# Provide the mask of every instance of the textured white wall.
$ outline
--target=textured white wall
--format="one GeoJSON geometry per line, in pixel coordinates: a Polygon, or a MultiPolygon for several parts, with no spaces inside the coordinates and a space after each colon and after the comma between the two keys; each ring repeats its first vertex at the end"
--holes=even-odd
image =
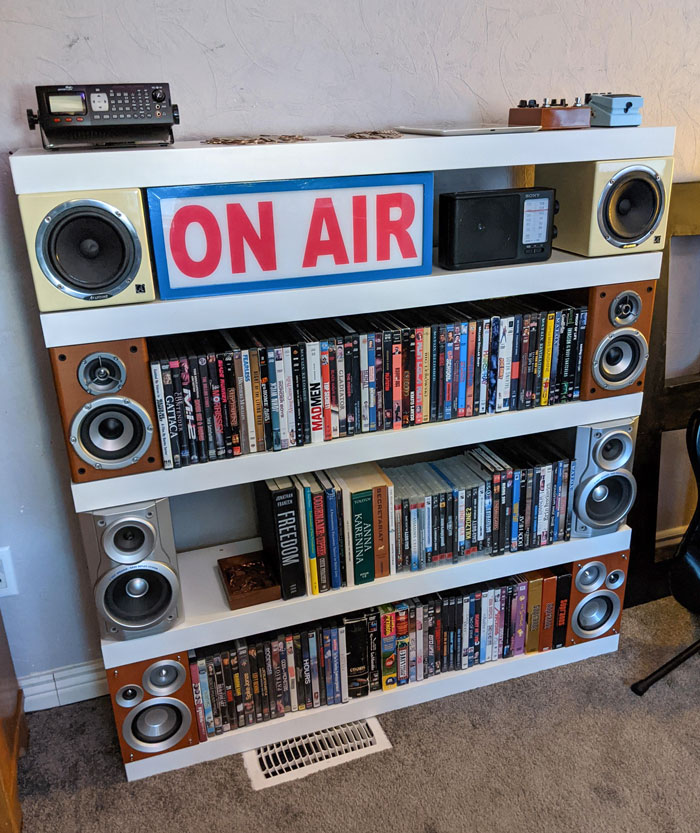
{"type": "MultiPolygon", "coordinates": [[[[641,93],[645,98],[645,124],[677,124],[677,180],[700,176],[697,139],[700,110],[700,8],[695,0],[662,4],[643,0],[517,0],[504,0],[493,6],[472,0],[365,0],[289,0],[285,2],[170,2],[166,0],[53,0],[0,0],[0,151],[38,143],[38,136],[27,131],[23,110],[35,105],[33,85],[53,83],[158,80],[169,81],[183,117],[178,138],[250,132],[322,132],[443,119],[503,121],[508,107],[522,97],[575,96],[591,89],[641,93]]],[[[0,603],[19,675],[97,657],[92,608],[67,490],[68,475],[47,359],[43,348],[6,158],[0,162],[0,338],[3,383],[0,410],[4,442],[0,446],[0,544],[13,547],[21,596],[0,603]]],[[[219,498],[244,535],[251,530],[249,505],[238,491],[219,498]]],[[[181,541],[196,539],[197,512],[179,531],[181,541]]]]}

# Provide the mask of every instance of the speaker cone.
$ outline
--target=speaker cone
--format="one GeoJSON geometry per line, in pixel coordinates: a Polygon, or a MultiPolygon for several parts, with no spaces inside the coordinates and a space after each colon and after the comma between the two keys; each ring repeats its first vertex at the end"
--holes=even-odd
{"type": "Polygon", "coordinates": [[[606,567],[601,561],[593,561],[583,565],[576,575],[574,582],[576,589],[583,593],[589,593],[595,591],[604,584],[606,575],[606,567]]]}
{"type": "Polygon", "coordinates": [[[128,713],[122,725],[122,735],[127,744],[138,751],[148,753],[162,752],[175,746],[185,737],[190,727],[192,718],[189,708],[183,703],[171,697],[156,697],[142,702],[128,713]]]}
{"type": "Polygon", "coordinates": [[[610,471],[624,467],[630,460],[634,450],[634,442],[631,434],[623,429],[614,431],[604,432],[593,447],[592,458],[595,465],[604,470],[610,471]]]}
{"type": "Polygon", "coordinates": [[[126,381],[126,367],[119,357],[103,352],[97,352],[86,356],[79,365],[77,373],[79,383],[84,390],[93,395],[104,395],[116,392],[122,388],[126,381]]]}
{"type": "Polygon", "coordinates": [[[78,413],[72,422],[70,440],[76,453],[86,462],[97,469],[115,469],[122,468],[138,461],[151,443],[153,428],[149,415],[143,407],[130,399],[118,397],[103,397],[95,402],[87,403],[78,413]]]}
{"type": "Polygon", "coordinates": [[[590,639],[600,637],[612,628],[620,613],[621,603],[618,595],[609,590],[598,590],[582,599],[573,611],[571,623],[572,629],[578,637],[590,639]]]}
{"type": "Polygon", "coordinates": [[[150,695],[165,696],[175,693],[184,683],[186,679],[186,672],[184,666],[177,661],[168,659],[155,662],[144,671],[142,682],[144,688],[150,695]]]}
{"type": "Polygon", "coordinates": [[[115,624],[114,630],[142,630],[156,626],[170,615],[177,604],[179,589],[179,583],[176,573],[166,564],[159,562],[141,562],[137,565],[116,568],[106,573],[95,586],[95,596],[97,607],[106,620],[115,624]]]}
{"type": "Polygon", "coordinates": [[[665,203],[664,187],[661,178],[657,172],[646,166],[639,165],[626,168],[620,171],[610,179],[603,190],[598,207],[598,221],[601,231],[610,244],[620,247],[625,247],[637,245],[647,239],[661,222],[665,203]]]}
{"type": "Polygon", "coordinates": [[[642,373],[645,369],[649,354],[647,341],[641,332],[633,328],[623,328],[609,333],[601,341],[594,352],[591,371],[594,379],[599,386],[605,389],[614,390],[631,385],[642,373]]]}
{"type": "Polygon", "coordinates": [[[119,293],[131,282],[138,271],[141,259],[141,246],[135,228],[124,214],[109,204],[95,200],[71,200],[56,207],[44,219],[36,236],[36,255],[42,270],[48,279],[60,290],[74,297],[85,299],[110,297],[119,293]]]}
{"type": "Polygon", "coordinates": [[[617,589],[622,586],[626,577],[624,571],[619,569],[617,569],[610,572],[605,579],[605,586],[611,590],[617,589]]]}
{"type": "Polygon", "coordinates": [[[639,294],[632,290],[625,290],[617,295],[610,304],[609,311],[609,318],[614,327],[630,326],[637,321],[642,310],[642,300],[639,294]]]}
{"type": "Polygon", "coordinates": [[[105,552],[111,560],[123,564],[132,564],[137,563],[147,558],[153,553],[156,543],[156,533],[154,527],[148,522],[140,518],[123,517],[107,528],[102,536],[102,545],[105,552]]]}
{"type": "Polygon", "coordinates": [[[129,708],[138,704],[143,700],[144,692],[140,686],[128,684],[120,688],[115,695],[115,700],[117,704],[123,707],[129,708]]]}
{"type": "Polygon", "coordinates": [[[625,469],[612,472],[602,471],[579,485],[575,499],[575,510],[581,521],[593,528],[602,528],[618,524],[625,518],[634,502],[636,495],[636,482],[631,472],[625,469]]]}

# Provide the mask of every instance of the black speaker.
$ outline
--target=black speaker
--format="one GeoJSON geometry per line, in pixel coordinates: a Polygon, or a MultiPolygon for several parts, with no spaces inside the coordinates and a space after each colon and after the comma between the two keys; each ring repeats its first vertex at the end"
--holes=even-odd
{"type": "Polygon", "coordinates": [[[441,267],[451,270],[547,260],[551,255],[551,245],[554,232],[555,194],[552,189],[511,189],[441,194],[439,200],[438,261],[441,267]]]}

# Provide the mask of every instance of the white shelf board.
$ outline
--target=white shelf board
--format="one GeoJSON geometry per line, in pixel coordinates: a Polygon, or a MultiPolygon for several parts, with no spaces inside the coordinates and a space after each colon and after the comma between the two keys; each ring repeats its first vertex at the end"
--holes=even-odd
{"type": "Polygon", "coordinates": [[[368,583],[285,601],[281,600],[235,611],[230,611],[218,571],[217,559],[261,549],[260,538],[181,553],[178,558],[182,595],[182,618],[174,627],[164,633],[127,641],[102,640],[102,651],[105,667],[110,668],[269,631],[277,632],[307,622],[345,614],[359,609],[500,578],[510,575],[622,551],[629,548],[631,531],[627,526],[616,532],[592,538],[578,538],[527,551],[497,556],[477,556],[457,564],[447,564],[415,572],[403,572],[368,583]]]}
{"type": "Polygon", "coordinates": [[[656,252],[593,258],[585,258],[555,250],[550,261],[454,272],[435,268],[430,276],[371,281],[365,283],[176,300],[45,313],[40,316],[46,346],[50,347],[223,328],[265,324],[339,315],[343,316],[374,311],[470,301],[490,297],[501,297],[625,282],[653,280],[659,277],[662,253],[656,252]]]}
{"type": "Polygon", "coordinates": [[[234,730],[193,746],[125,764],[127,779],[131,781],[229,755],[239,753],[278,741],[432,700],[541,671],[548,670],[597,656],[615,652],[618,648],[619,636],[613,635],[579,645],[491,662],[465,671],[444,673],[420,682],[412,683],[387,692],[374,692],[365,697],[354,699],[342,704],[289,713],[282,718],[234,730]]]}
{"type": "Polygon", "coordinates": [[[669,156],[673,154],[675,134],[674,127],[635,127],[631,128],[569,130],[449,137],[407,135],[391,140],[353,140],[336,137],[314,137],[313,141],[279,145],[213,146],[195,142],[177,142],[170,147],[158,148],[46,151],[38,148],[17,151],[9,158],[16,194],[119,188],[257,181],[365,174],[494,167],[579,161],[669,156]]]}
{"type": "Polygon", "coordinates": [[[75,509],[79,513],[146,500],[208,490],[348,464],[386,459],[435,450],[622,418],[640,415],[643,393],[633,393],[598,400],[574,402],[546,407],[439,422],[393,431],[382,431],[274,452],[267,451],[170,470],[162,470],[71,485],[75,509]]]}

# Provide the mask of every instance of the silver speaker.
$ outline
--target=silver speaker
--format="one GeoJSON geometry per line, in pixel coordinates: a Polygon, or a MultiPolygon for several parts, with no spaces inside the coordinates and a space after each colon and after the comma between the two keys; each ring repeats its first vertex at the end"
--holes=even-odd
{"type": "MultiPolygon", "coordinates": [[[[167,498],[86,513],[79,516],[97,610],[103,633],[111,638],[124,639],[156,633],[167,629],[177,620],[180,590],[171,517],[167,498]]],[[[152,667],[154,683],[147,681],[144,674],[143,688],[150,693],[166,695],[175,690],[169,687],[174,681],[158,689],[158,676],[166,671],[152,667]]],[[[167,669],[168,681],[173,669],[167,669]]]]}
{"type": "MultiPolygon", "coordinates": [[[[576,537],[591,537],[615,531],[622,525],[635,500],[637,488],[635,479],[631,473],[637,418],[618,420],[577,428],[575,458],[574,495],[572,509],[572,535],[576,537]]],[[[605,580],[604,569],[596,588],[602,586],[605,580]]],[[[581,586],[580,591],[593,589],[581,586]]]]}
{"type": "Polygon", "coordinates": [[[97,469],[113,470],[123,468],[138,462],[150,445],[153,433],[153,427],[149,414],[140,404],[126,397],[114,396],[102,396],[98,400],[85,403],[75,416],[71,425],[69,440],[76,454],[87,463],[97,469]]]}
{"type": "Polygon", "coordinates": [[[93,352],[81,360],[77,371],[78,381],[83,389],[92,395],[101,396],[115,393],[121,389],[126,381],[126,368],[124,363],[118,356],[105,352],[93,352]]]}
{"type": "Polygon", "coordinates": [[[576,636],[585,639],[593,639],[602,636],[609,631],[618,620],[623,605],[618,594],[606,589],[599,589],[583,597],[572,612],[571,619],[571,628],[576,636]]]}
{"type": "MultiPolygon", "coordinates": [[[[596,384],[605,390],[615,391],[629,386],[641,376],[647,365],[649,354],[648,343],[643,333],[633,327],[619,327],[615,323],[616,328],[603,337],[593,354],[591,372],[596,384]]],[[[627,309],[625,304],[622,309],[627,309]]]]}

